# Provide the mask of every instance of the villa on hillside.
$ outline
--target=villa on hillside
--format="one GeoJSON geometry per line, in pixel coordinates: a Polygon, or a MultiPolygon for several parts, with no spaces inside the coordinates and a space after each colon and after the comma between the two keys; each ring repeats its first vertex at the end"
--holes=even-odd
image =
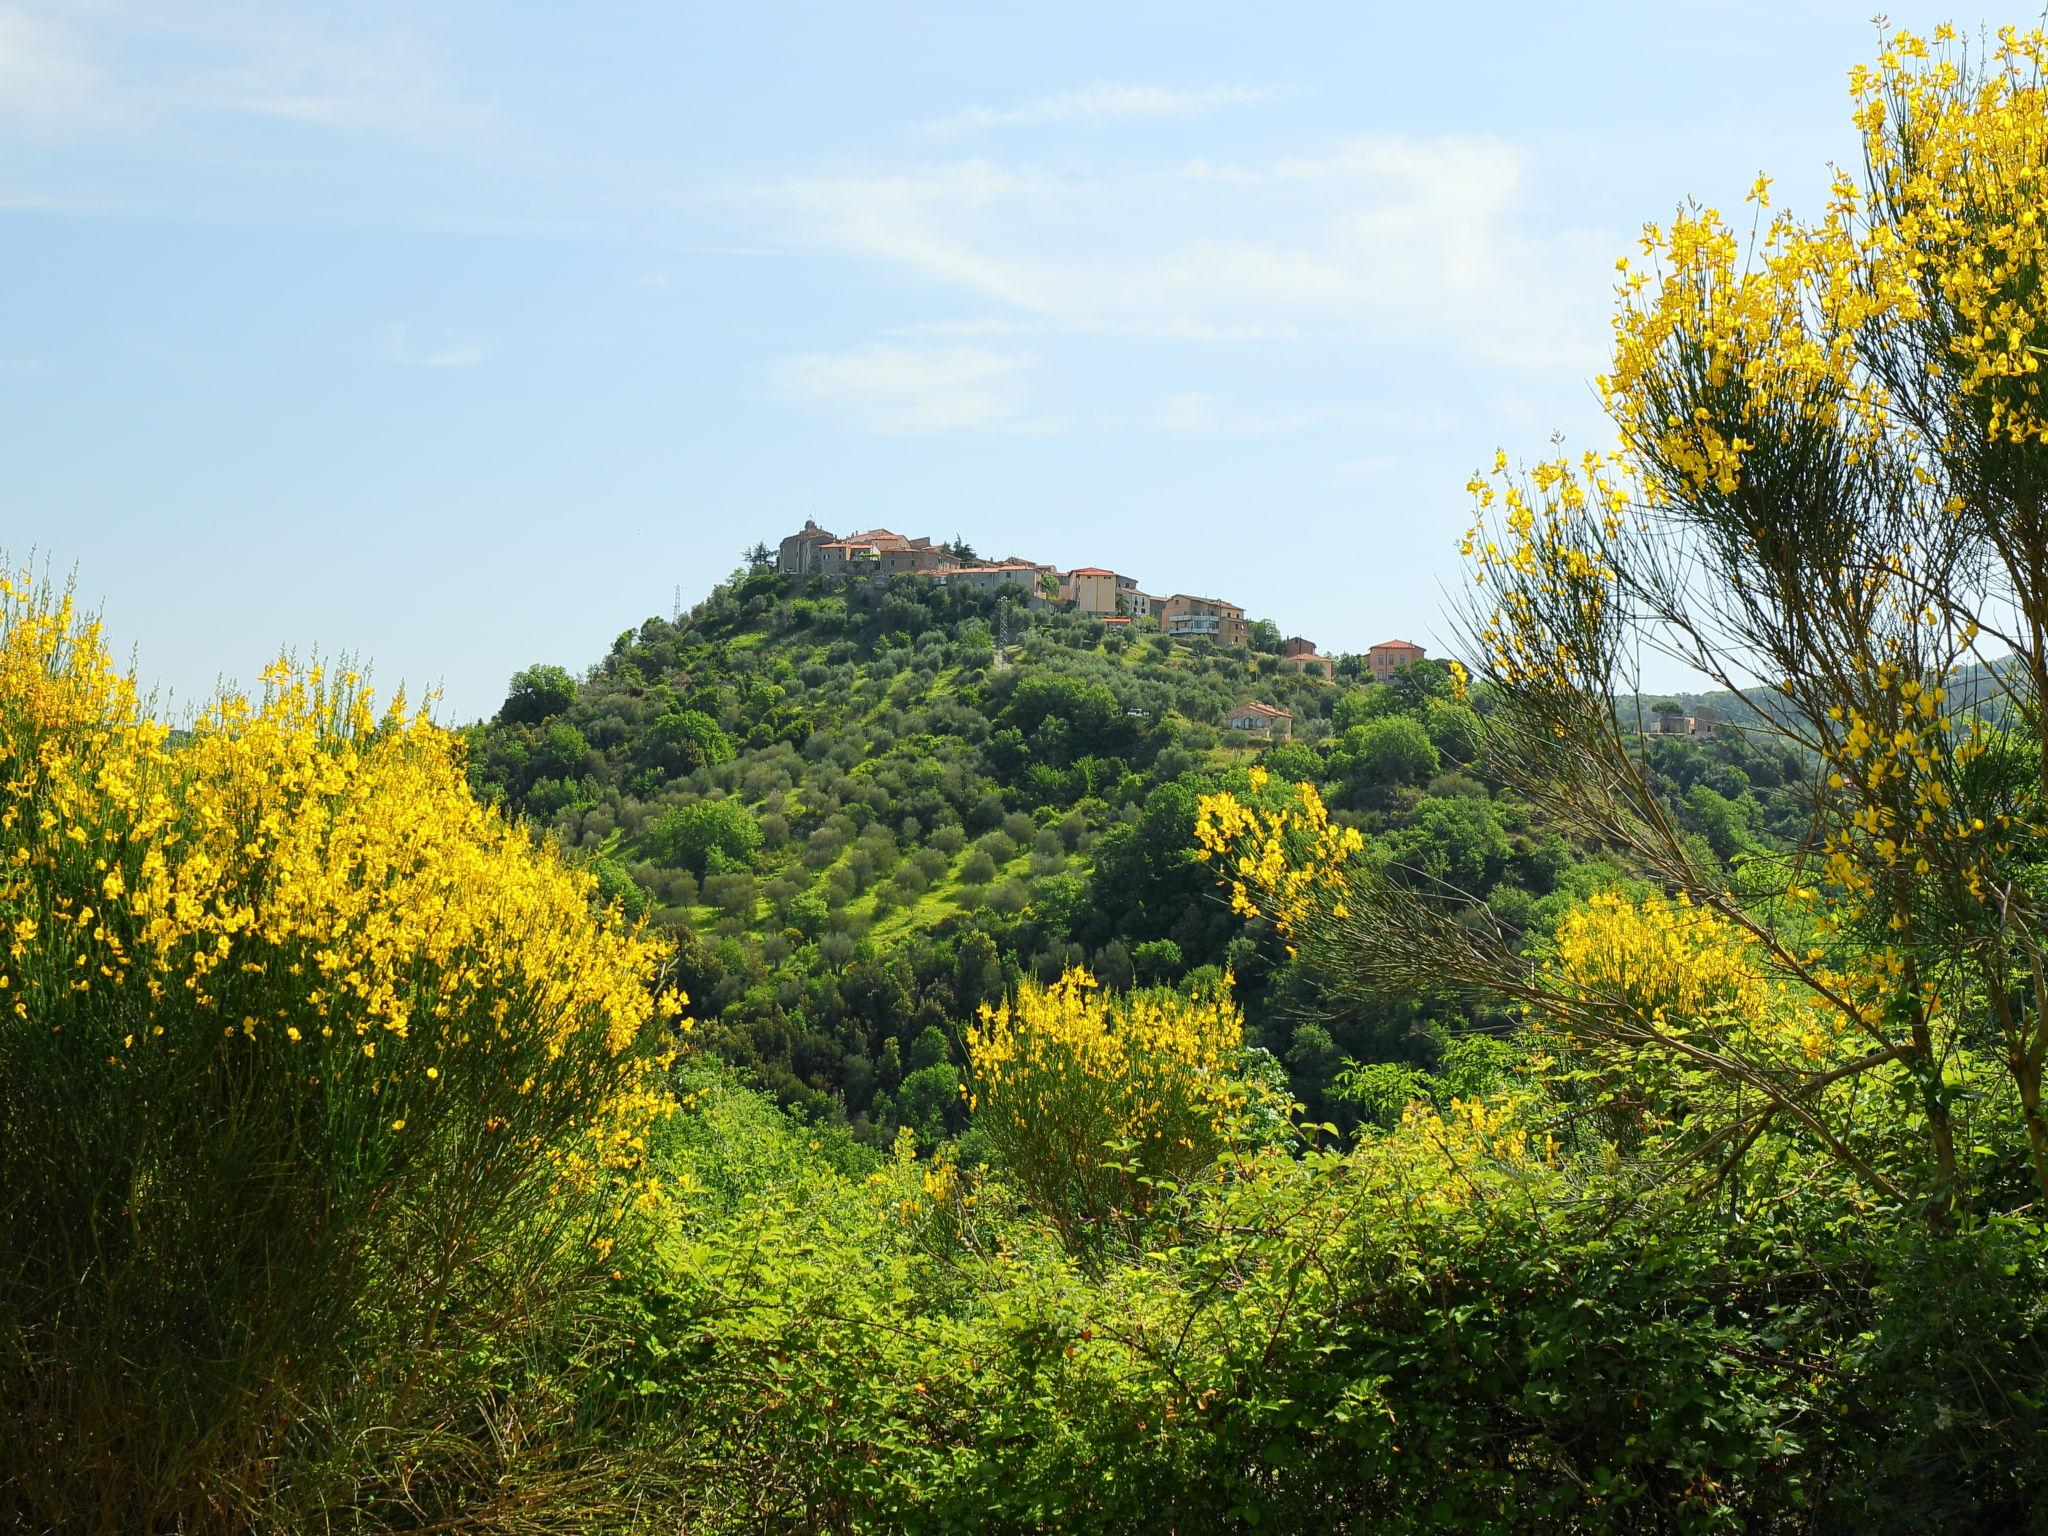
{"type": "Polygon", "coordinates": [[[1208,638],[1225,645],[1244,646],[1249,645],[1249,627],[1242,608],[1219,599],[1183,594],[1151,599],[1152,616],[1164,633],[1181,638],[1208,638]]]}
{"type": "Polygon", "coordinates": [[[1719,722],[1717,710],[1712,706],[1698,705],[1691,716],[1677,709],[1660,713],[1653,734],[1665,735],[1712,736],[1719,722]]]}
{"type": "Polygon", "coordinates": [[[1426,653],[1421,646],[1398,639],[1373,645],[1366,653],[1367,670],[1375,681],[1383,684],[1391,681],[1394,672],[1400,668],[1424,660],[1426,653]]]}
{"type": "Polygon", "coordinates": [[[1292,715],[1290,711],[1256,700],[1250,700],[1235,706],[1228,714],[1226,722],[1231,730],[1278,739],[1285,739],[1290,735],[1292,715]]]}

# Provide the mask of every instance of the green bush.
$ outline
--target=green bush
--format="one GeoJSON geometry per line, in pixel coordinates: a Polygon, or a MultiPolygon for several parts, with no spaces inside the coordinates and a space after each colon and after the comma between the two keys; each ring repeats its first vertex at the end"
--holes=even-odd
{"type": "Polygon", "coordinates": [[[715,855],[722,866],[744,865],[760,845],[762,836],[758,822],[743,804],[727,799],[699,801],[665,810],[646,831],[648,854],[659,863],[686,868],[698,875],[725,872],[709,868],[715,855]]]}

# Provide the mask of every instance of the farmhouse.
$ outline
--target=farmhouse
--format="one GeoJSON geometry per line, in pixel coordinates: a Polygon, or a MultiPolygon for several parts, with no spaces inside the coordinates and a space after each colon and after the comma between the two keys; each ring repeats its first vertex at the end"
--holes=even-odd
{"type": "Polygon", "coordinates": [[[1226,717],[1226,723],[1231,730],[1285,740],[1291,732],[1291,711],[1252,699],[1235,706],[1226,717]]]}

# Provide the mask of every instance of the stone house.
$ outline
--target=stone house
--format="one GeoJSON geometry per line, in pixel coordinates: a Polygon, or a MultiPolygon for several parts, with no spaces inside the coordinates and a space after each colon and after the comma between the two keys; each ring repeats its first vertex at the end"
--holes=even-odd
{"type": "Polygon", "coordinates": [[[815,574],[822,569],[821,547],[837,540],[837,535],[820,527],[813,520],[807,519],[802,529],[779,542],[776,568],[783,573],[800,577],[815,574]]]}
{"type": "Polygon", "coordinates": [[[925,536],[910,538],[879,528],[818,545],[821,573],[832,579],[887,578],[903,574],[958,569],[962,563],[952,553],[925,536]]]}

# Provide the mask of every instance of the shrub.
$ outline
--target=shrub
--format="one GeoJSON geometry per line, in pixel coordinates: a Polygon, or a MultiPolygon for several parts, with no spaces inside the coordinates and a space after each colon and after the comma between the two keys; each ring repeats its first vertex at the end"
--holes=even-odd
{"type": "Polygon", "coordinates": [[[277,666],[261,707],[228,697],[173,748],[66,602],[0,585],[0,771],[11,805],[0,821],[0,999],[0,1389],[10,1428],[0,1447],[0,1524],[49,1529],[224,1531],[314,1528],[331,1511],[405,1496],[419,1525],[467,1524],[489,1487],[548,1470],[495,1426],[553,1410],[516,1362],[590,1284],[659,1102],[647,1053],[657,1004],[643,985],[662,951],[593,911],[594,879],[566,868],[468,794],[454,740],[396,703],[378,720],[354,681],[277,666]]]}
{"type": "Polygon", "coordinates": [[[1242,1016],[1225,991],[1197,1001],[1164,990],[1115,996],[1102,991],[1084,970],[1070,970],[1049,986],[1025,982],[1012,1000],[983,1008],[968,1036],[974,1118],[1025,1195],[1074,1247],[1148,1210],[1154,1182],[1185,1177],[1207,1164],[1227,1141],[1246,1102],[1246,1088],[1231,1067],[1242,1040],[1242,1016]]]}

